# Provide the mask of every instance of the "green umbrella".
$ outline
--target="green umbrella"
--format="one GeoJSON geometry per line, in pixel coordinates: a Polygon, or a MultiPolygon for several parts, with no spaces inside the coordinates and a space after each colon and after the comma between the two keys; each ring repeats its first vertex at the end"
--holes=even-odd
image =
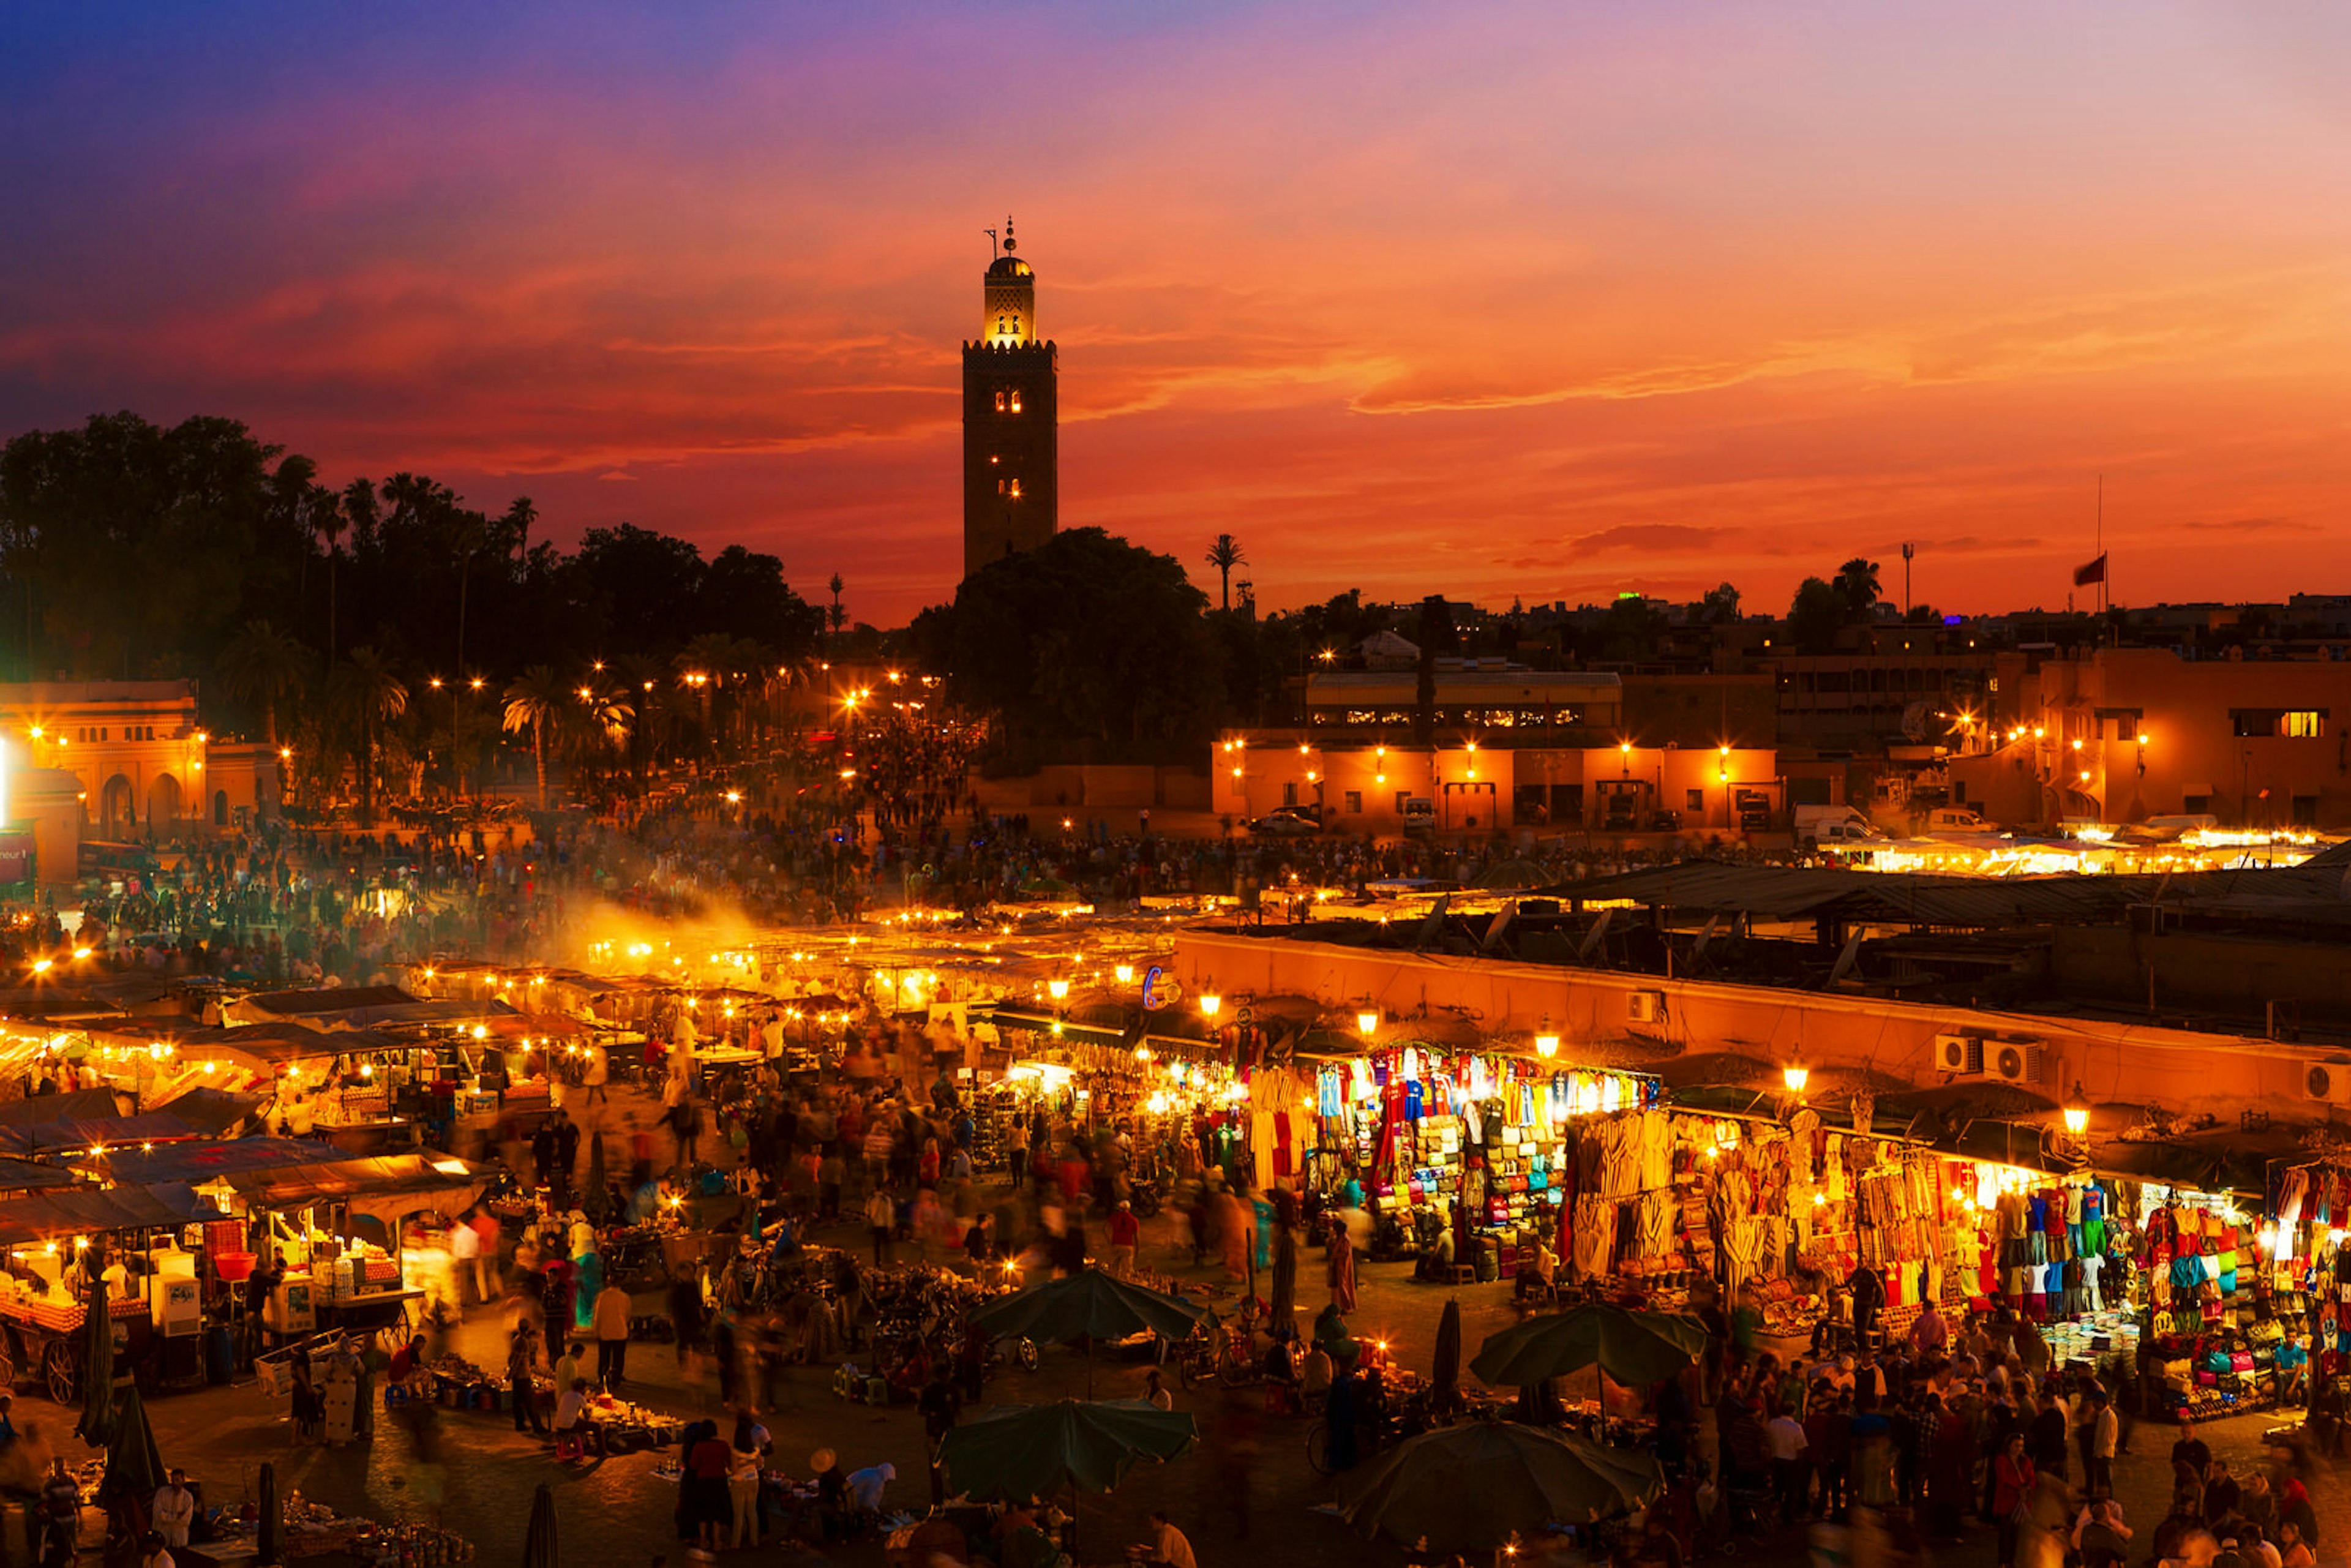
{"type": "Polygon", "coordinates": [[[523,1554],[523,1568],[557,1568],[559,1562],[557,1520],[550,1486],[541,1481],[535,1490],[523,1554]]]}
{"type": "Polygon", "coordinates": [[[608,1222],[611,1214],[603,1134],[601,1130],[591,1135],[582,1207],[590,1221],[601,1228],[608,1222]]]}
{"type": "Polygon", "coordinates": [[[1122,1281],[1092,1268],[1073,1275],[1044,1281],[989,1302],[969,1313],[970,1325],[998,1336],[1020,1336],[1062,1343],[1081,1339],[1118,1339],[1147,1332],[1173,1340],[1187,1337],[1204,1314],[1204,1309],[1155,1291],[1122,1281]]]}
{"type": "Polygon", "coordinates": [[[1092,1346],[1095,1341],[1122,1339],[1147,1332],[1173,1343],[1188,1337],[1204,1314],[1204,1309],[1154,1291],[1121,1281],[1089,1268],[1068,1277],[1048,1281],[999,1299],[968,1313],[970,1327],[998,1337],[1020,1337],[1061,1343],[1087,1342],[1088,1394],[1092,1385],[1092,1346]]]}
{"type": "Polygon", "coordinates": [[[272,1568],[283,1561],[284,1521],[277,1490],[274,1463],[265,1462],[260,1466],[256,1560],[264,1568],[272,1568]]]}
{"type": "Polygon", "coordinates": [[[1182,1452],[1197,1438],[1192,1416],[1162,1410],[1147,1402],[1124,1400],[1092,1403],[1065,1398],[1049,1405],[997,1406],[946,1433],[939,1458],[954,1490],[978,1500],[1022,1500],[1052,1496],[1064,1487],[1093,1492],[1111,1491],[1138,1460],[1147,1458],[1164,1461],[1182,1452]]]}
{"type": "Polygon", "coordinates": [[[1472,1370],[1489,1385],[1531,1385],[1595,1365],[1620,1384],[1643,1387],[1671,1376],[1693,1364],[1707,1347],[1707,1331],[1697,1319],[1682,1314],[1635,1312],[1606,1304],[1592,1303],[1531,1318],[1487,1339],[1471,1363],[1472,1370]]]}
{"type": "Polygon", "coordinates": [[[1458,1399],[1461,1357],[1461,1318],[1458,1298],[1447,1297],[1437,1333],[1432,1365],[1432,1393],[1440,1408],[1449,1408],[1458,1399]]]}
{"type": "Polygon", "coordinates": [[[1376,1458],[1346,1486],[1339,1506],[1342,1518],[1365,1536],[1385,1536],[1408,1549],[1433,1555],[1492,1553],[1517,1540],[1531,1539],[1552,1524],[1588,1523],[1642,1506],[1663,1488],[1655,1462],[1573,1437],[1512,1422],[1479,1421],[1434,1430],[1407,1440],[1376,1458]]]}
{"type": "Polygon", "coordinates": [[[89,1276],[84,1328],[86,1337],[82,1387],[82,1411],[75,1430],[92,1448],[109,1448],[115,1431],[114,1377],[112,1331],[101,1245],[96,1243],[84,1252],[86,1270],[89,1276]]]}
{"type": "Polygon", "coordinates": [[[152,1499],[167,1477],[140,1393],[134,1383],[123,1395],[99,1491],[102,1499],[125,1494],[143,1500],[152,1499]]]}

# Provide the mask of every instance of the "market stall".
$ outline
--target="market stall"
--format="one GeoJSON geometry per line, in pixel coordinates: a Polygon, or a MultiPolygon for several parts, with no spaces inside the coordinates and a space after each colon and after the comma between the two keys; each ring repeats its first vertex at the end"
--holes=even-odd
{"type": "Polygon", "coordinates": [[[36,1379],[62,1405],[78,1395],[87,1307],[76,1262],[95,1248],[107,1260],[104,1271],[119,1358],[145,1371],[151,1382],[182,1384],[202,1375],[196,1337],[203,1324],[203,1300],[197,1271],[204,1224],[218,1216],[192,1187],[182,1184],[58,1186],[0,1199],[0,1387],[36,1379]]]}

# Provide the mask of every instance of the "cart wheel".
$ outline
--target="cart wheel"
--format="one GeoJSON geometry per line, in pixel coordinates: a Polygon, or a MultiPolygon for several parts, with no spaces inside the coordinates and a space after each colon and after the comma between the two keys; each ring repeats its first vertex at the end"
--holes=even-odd
{"type": "Polygon", "coordinates": [[[1329,1432],[1327,1421],[1317,1421],[1309,1430],[1306,1446],[1308,1462],[1316,1474],[1325,1476],[1331,1473],[1328,1450],[1329,1432]]]}
{"type": "Polygon", "coordinates": [[[1174,1368],[1180,1387],[1187,1392],[1193,1387],[1193,1374],[1192,1360],[1189,1355],[1179,1352],[1173,1356],[1174,1368]]]}
{"type": "Polygon", "coordinates": [[[1014,1353],[1016,1361],[1024,1372],[1032,1373],[1037,1372],[1040,1363],[1039,1352],[1035,1342],[1031,1338],[1022,1337],[1015,1341],[1014,1353]]]}
{"type": "Polygon", "coordinates": [[[80,1382],[79,1370],[75,1362],[73,1353],[65,1340],[60,1339],[48,1342],[42,1356],[42,1375],[51,1398],[60,1406],[71,1405],[78,1396],[80,1382]]]}

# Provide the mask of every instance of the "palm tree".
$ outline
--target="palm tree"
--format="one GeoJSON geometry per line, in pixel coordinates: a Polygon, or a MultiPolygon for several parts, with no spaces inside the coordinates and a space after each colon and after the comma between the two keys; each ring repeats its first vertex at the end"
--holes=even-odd
{"type": "Polygon", "coordinates": [[[377,736],[381,725],[407,712],[409,692],[380,653],[372,646],[361,646],[330,674],[328,690],[329,705],[345,723],[357,726],[360,736],[360,777],[361,826],[373,826],[377,736]]]}
{"type": "Polygon", "coordinates": [[[298,640],[264,620],[249,623],[222,649],[217,674],[225,695],[235,701],[259,705],[266,744],[271,750],[278,749],[279,707],[302,689],[308,676],[308,653],[298,640]]]}
{"type": "Polygon", "coordinates": [[[330,666],[335,657],[337,636],[337,569],[340,557],[339,541],[343,533],[364,519],[372,519],[377,507],[377,496],[372,482],[363,476],[355,478],[343,490],[340,505],[322,506],[315,519],[315,529],[325,541],[329,569],[329,633],[326,655],[330,666]]]}
{"type": "Polygon", "coordinates": [[[549,724],[559,724],[568,713],[572,695],[549,665],[530,666],[506,689],[503,727],[507,733],[532,732],[539,810],[547,810],[546,733],[549,724]]]}
{"type": "Polygon", "coordinates": [[[1247,559],[1234,537],[1228,533],[1219,533],[1206,558],[1207,563],[1220,571],[1222,608],[1228,612],[1230,608],[1230,574],[1234,568],[1247,563],[1247,559]]]}
{"type": "Polygon", "coordinates": [[[841,602],[844,583],[842,577],[836,571],[831,576],[828,585],[832,599],[828,619],[832,636],[837,639],[843,628],[846,617],[841,602]]]}
{"type": "Polygon", "coordinates": [[[1860,621],[1868,619],[1871,608],[1879,599],[1878,564],[1856,556],[1841,566],[1835,586],[1844,599],[1850,620],[1860,621]]]}

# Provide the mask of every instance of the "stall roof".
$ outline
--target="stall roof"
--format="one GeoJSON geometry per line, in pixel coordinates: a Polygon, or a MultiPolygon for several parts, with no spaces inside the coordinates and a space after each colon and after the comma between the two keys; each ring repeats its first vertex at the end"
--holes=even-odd
{"type": "Polygon", "coordinates": [[[372,987],[328,988],[256,994],[242,998],[241,1006],[281,1018],[341,1014],[359,1009],[411,1003],[421,999],[398,987],[378,986],[372,987]]]}
{"type": "Polygon", "coordinates": [[[109,1089],[93,1089],[47,1095],[33,1096],[0,1103],[0,1128],[26,1126],[63,1120],[111,1118],[120,1114],[124,1102],[109,1089]]]}
{"type": "Polygon", "coordinates": [[[0,1151],[32,1154],[139,1143],[189,1139],[194,1133],[189,1124],[165,1110],[132,1115],[89,1118],[66,1118],[46,1123],[0,1127],[0,1151]]]}
{"type": "Polygon", "coordinates": [[[72,1185],[80,1179],[75,1172],[52,1163],[0,1155],[0,1192],[11,1192],[72,1185]]]}
{"type": "Polygon", "coordinates": [[[238,1173],[340,1163],[350,1157],[331,1145],[306,1139],[256,1137],[234,1140],[193,1142],[160,1145],[151,1149],[115,1146],[103,1155],[83,1155],[73,1162],[87,1172],[132,1185],[168,1182],[195,1185],[238,1173]]]}
{"type": "Polygon", "coordinates": [[[413,1041],[372,1030],[341,1030],[327,1032],[287,1020],[226,1027],[204,1027],[156,1031],[156,1036],[176,1045],[183,1058],[200,1056],[212,1050],[231,1051],[267,1065],[377,1050],[398,1051],[412,1048],[413,1041]]]}
{"type": "Polygon", "coordinates": [[[495,1168],[435,1153],[341,1159],[327,1163],[222,1173],[218,1177],[249,1203],[260,1208],[286,1208],[324,1202],[345,1202],[386,1218],[413,1205],[406,1201],[439,1194],[464,1192],[467,1205],[496,1176],[495,1168]]]}
{"type": "Polygon", "coordinates": [[[267,1095],[241,1093],[199,1085],[154,1109],[180,1120],[199,1136],[219,1136],[256,1113],[269,1100],[267,1095]]]}
{"type": "Polygon", "coordinates": [[[0,1201],[0,1245],[22,1245],[73,1235],[181,1225],[222,1218],[191,1186],[164,1185],[151,1186],[59,1186],[0,1201]]]}

